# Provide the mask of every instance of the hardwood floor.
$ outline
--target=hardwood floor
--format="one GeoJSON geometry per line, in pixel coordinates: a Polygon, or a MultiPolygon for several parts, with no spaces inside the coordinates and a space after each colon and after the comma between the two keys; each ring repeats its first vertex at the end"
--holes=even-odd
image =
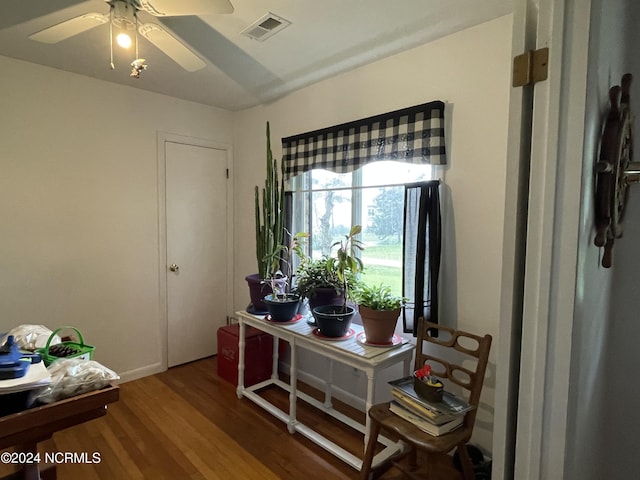
{"type": "MultiPolygon", "coordinates": [[[[58,479],[63,480],[132,480],[139,479],[176,480],[199,479],[244,480],[248,479],[325,480],[357,479],[359,473],[299,434],[289,435],[285,424],[248,400],[236,398],[235,387],[216,375],[216,359],[213,357],[170,369],[163,373],[122,384],[119,401],[109,406],[107,416],[57,433],[52,440],[40,445],[42,452],[88,452],[90,458],[95,451],[100,454],[100,462],[91,464],[64,463],[58,465],[58,479]]],[[[306,406],[305,402],[298,402],[298,418],[356,454],[362,455],[363,437],[326,415],[306,406]]],[[[447,457],[438,469],[436,478],[451,480],[460,478],[459,474],[450,464],[447,457]]],[[[274,387],[264,393],[285,410],[287,403],[286,393],[274,387]]],[[[364,418],[364,414],[340,403],[336,407],[355,417],[364,418]]],[[[399,472],[392,468],[379,477],[385,480],[398,478],[399,472]]],[[[0,477],[12,471],[5,465],[0,465],[0,477]]]]}

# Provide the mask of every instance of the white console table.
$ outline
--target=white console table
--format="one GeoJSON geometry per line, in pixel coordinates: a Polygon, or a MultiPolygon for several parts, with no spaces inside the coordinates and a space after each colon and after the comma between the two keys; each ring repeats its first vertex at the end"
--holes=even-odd
{"type": "MultiPolygon", "coordinates": [[[[356,340],[357,334],[363,331],[361,326],[352,324],[351,328],[356,332],[351,338],[339,341],[323,339],[313,334],[314,327],[310,326],[304,318],[294,323],[281,324],[265,320],[264,315],[258,316],[241,311],[236,313],[239,323],[239,353],[237,394],[239,398],[245,397],[251,400],[287,424],[290,433],[298,432],[358,470],[361,470],[362,459],[349,452],[296,419],[296,403],[298,398],[319,409],[358,431],[364,434],[364,446],[368,439],[370,422],[367,415],[365,426],[334,409],[331,402],[333,365],[334,360],[365,372],[367,379],[366,411],[374,404],[376,376],[378,372],[392,365],[404,362],[404,375],[409,375],[410,363],[413,357],[414,346],[407,343],[388,348],[363,345],[356,340]],[[274,336],[272,374],[270,379],[249,387],[244,387],[245,349],[245,325],[249,325],[274,336]],[[324,403],[297,389],[297,347],[317,353],[330,360],[330,365],[325,385],[324,403]],[[258,394],[258,390],[270,385],[275,385],[289,392],[289,412],[284,412],[258,394]],[[289,384],[280,380],[278,374],[278,338],[288,342],[291,350],[289,384]]],[[[380,436],[379,440],[385,447],[374,459],[375,466],[402,450],[403,445],[380,436]]]]}

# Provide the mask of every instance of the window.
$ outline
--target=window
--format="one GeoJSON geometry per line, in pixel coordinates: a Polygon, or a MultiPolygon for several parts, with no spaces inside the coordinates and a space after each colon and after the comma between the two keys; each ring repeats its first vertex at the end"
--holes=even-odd
{"type": "Polygon", "coordinates": [[[348,232],[352,225],[362,225],[363,231],[361,237],[366,247],[361,256],[366,268],[361,279],[368,284],[388,284],[396,295],[402,295],[402,267],[404,188],[405,183],[432,179],[432,167],[428,165],[415,165],[391,161],[382,161],[369,164],[351,173],[338,174],[324,170],[312,170],[297,176],[291,181],[292,201],[292,232],[305,231],[311,234],[307,253],[314,258],[329,254],[331,245],[348,232]]]}
{"type": "Polygon", "coordinates": [[[362,240],[367,248],[361,253],[365,269],[362,279],[367,284],[388,283],[394,293],[410,298],[412,304],[404,309],[404,330],[415,334],[413,318],[422,315],[437,323],[437,280],[440,258],[440,219],[437,181],[415,183],[432,179],[432,165],[446,164],[444,136],[444,102],[436,101],[282,139],[284,173],[291,186],[286,207],[292,233],[302,231],[311,233],[308,254],[315,258],[330,254],[331,245],[349,231],[352,225],[363,225],[362,240]],[[403,230],[411,233],[403,239],[403,230]],[[405,209],[405,198],[409,208],[405,209]]]}

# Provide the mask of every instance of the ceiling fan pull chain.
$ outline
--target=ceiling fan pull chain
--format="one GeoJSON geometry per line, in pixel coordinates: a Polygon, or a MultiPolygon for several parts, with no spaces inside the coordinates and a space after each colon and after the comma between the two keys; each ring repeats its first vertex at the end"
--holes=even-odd
{"type": "Polygon", "coordinates": [[[140,58],[139,56],[138,47],[138,19],[137,14],[134,15],[135,19],[135,58],[136,60],[140,58]]]}
{"type": "Polygon", "coordinates": [[[113,58],[113,21],[114,9],[113,4],[110,9],[110,20],[109,24],[110,40],[110,66],[113,71],[115,68],[113,58]]]}
{"type": "Polygon", "coordinates": [[[135,43],[136,57],[131,64],[132,69],[131,70],[130,76],[136,78],[140,78],[140,73],[146,70],[147,66],[145,63],[145,59],[139,58],[138,45],[138,20],[137,15],[133,15],[135,16],[135,43]]]}

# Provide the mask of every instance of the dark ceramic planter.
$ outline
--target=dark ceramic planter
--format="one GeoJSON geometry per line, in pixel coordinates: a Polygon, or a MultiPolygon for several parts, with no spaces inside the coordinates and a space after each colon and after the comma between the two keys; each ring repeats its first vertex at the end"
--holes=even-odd
{"type": "Polygon", "coordinates": [[[245,277],[245,279],[249,286],[249,291],[251,302],[247,309],[248,312],[254,314],[265,314],[269,312],[267,306],[262,299],[267,295],[272,293],[271,286],[262,282],[259,274],[252,274],[245,277]]]}
{"type": "Polygon", "coordinates": [[[315,319],[320,334],[327,337],[342,337],[346,335],[349,329],[353,315],[356,313],[354,307],[339,305],[321,305],[313,309],[312,313],[315,319]]]}
{"type": "Polygon", "coordinates": [[[287,294],[282,298],[273,299],[273,294],[270,294],[262,298],[267,307],[271,320],[277,322],[288,322],[294,319],[298,312],[300,297],[297,295],[291,294],[287,294]]]}
{"type": "Polygon", "coordinates": [[[309,306],[310,310],[313,311],[313,309],[319,306],[326,305],[343,305],[344,299],[341,291],[337,293],[334,287],[321,287],[314,290],[308,298],[309,306]]]}

